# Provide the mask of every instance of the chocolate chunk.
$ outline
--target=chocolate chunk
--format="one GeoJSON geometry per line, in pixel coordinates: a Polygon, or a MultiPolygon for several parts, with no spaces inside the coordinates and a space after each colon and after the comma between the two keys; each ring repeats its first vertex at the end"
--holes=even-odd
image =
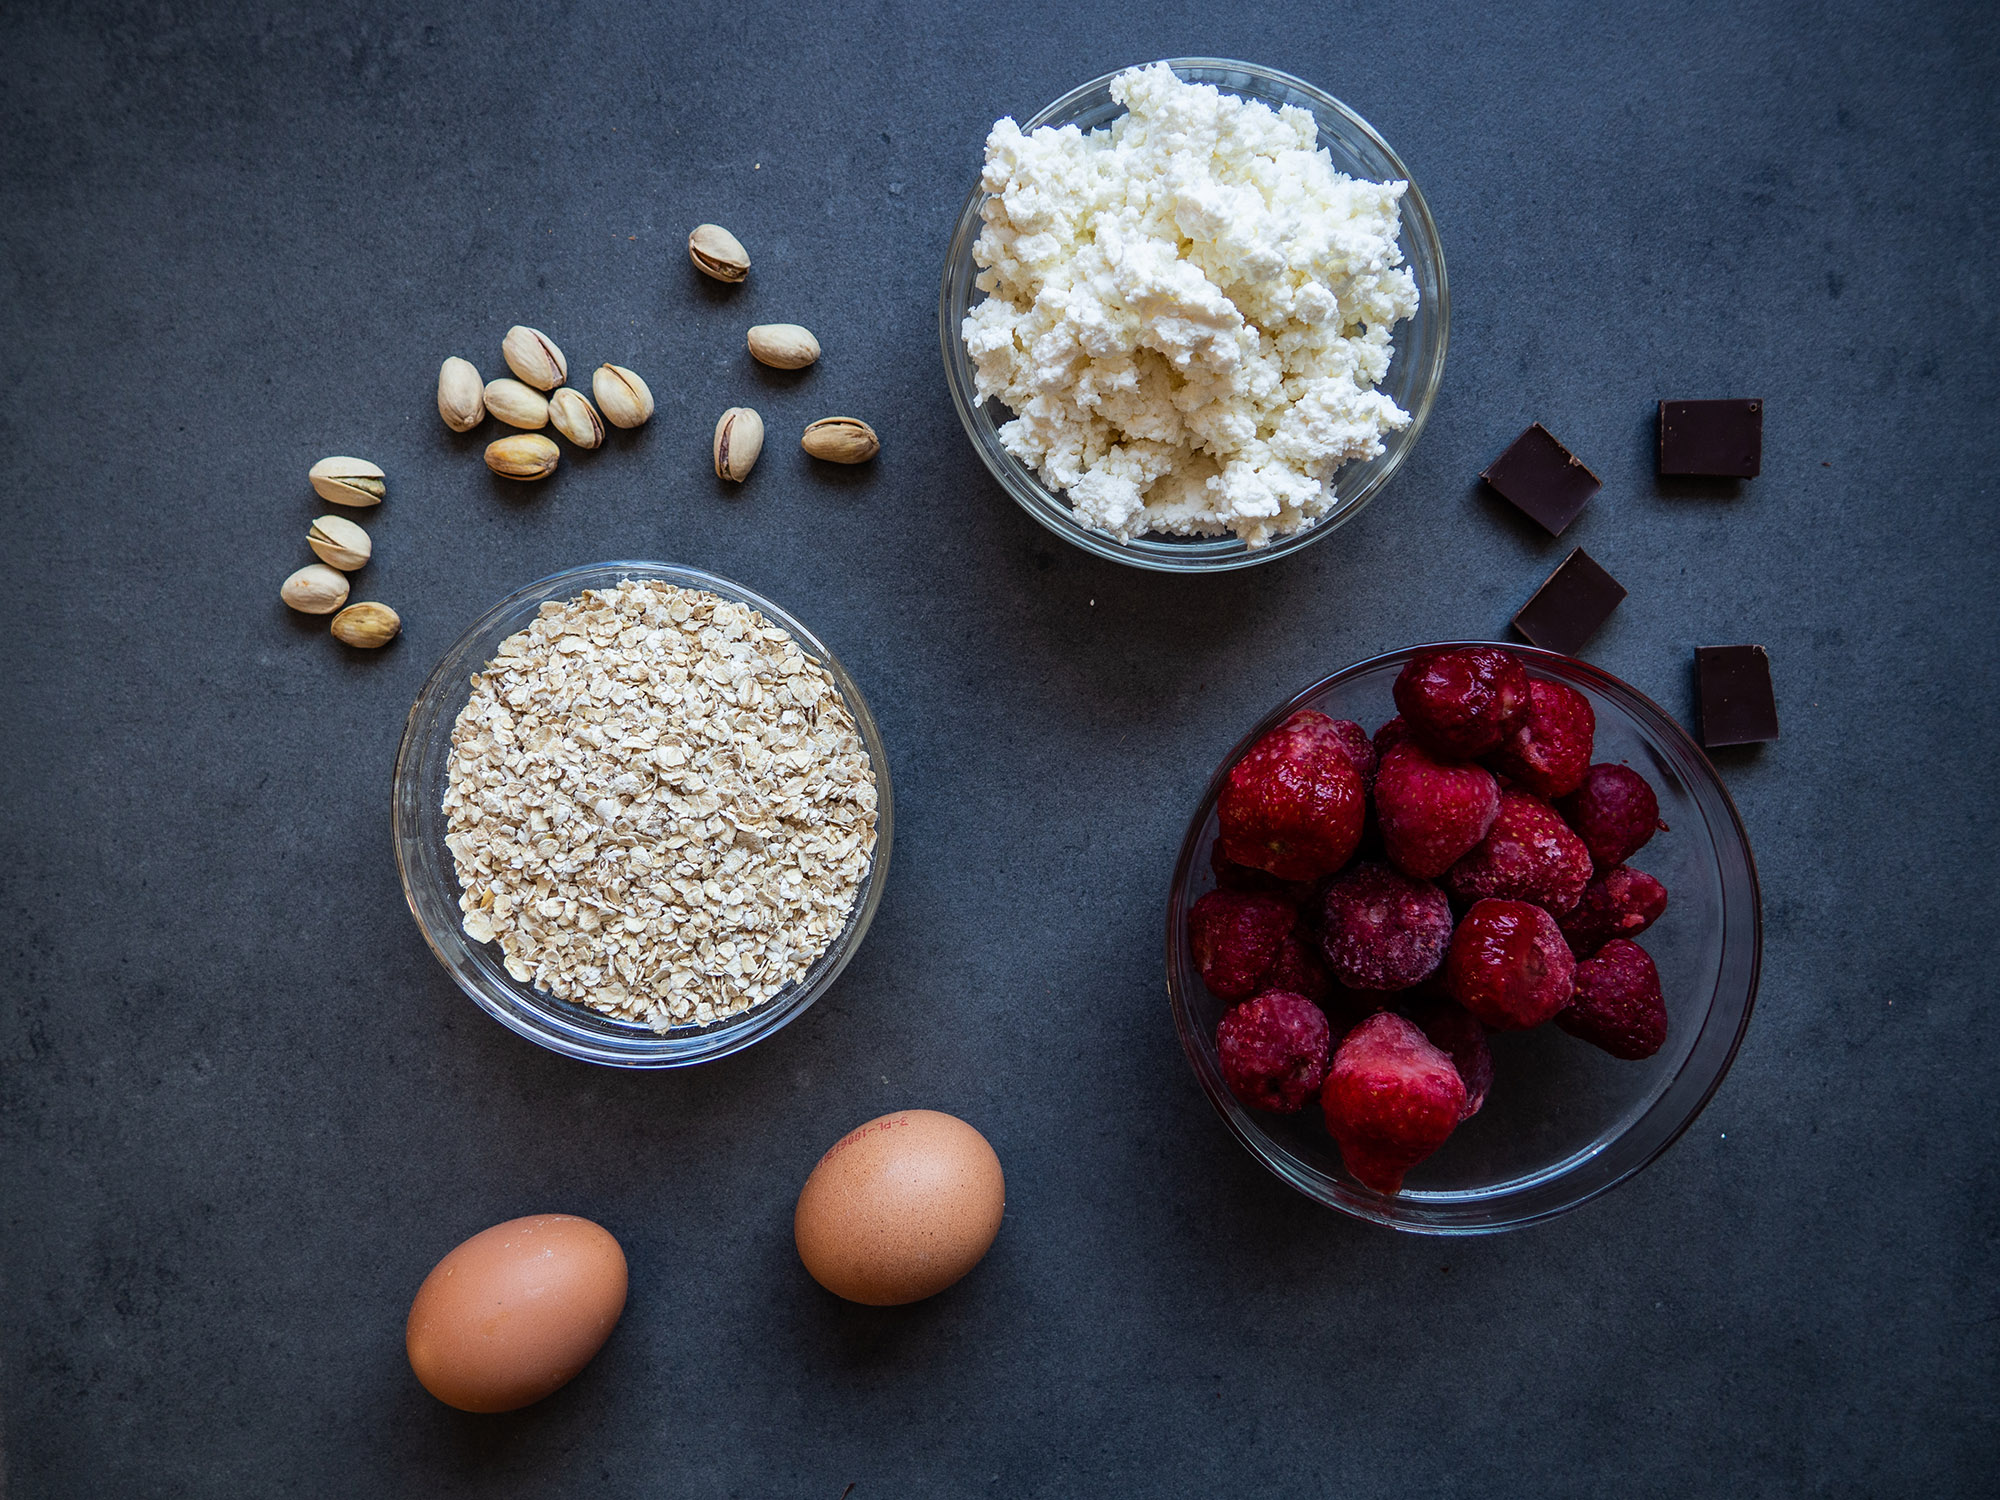
{"type": "Polygon", "coordinates": [[[1628,591],[1580,548],[1574,549],[1513,618],[1514,628],[1531,643],[1544,648],[1572,655],[1589,640],[1625,597],[1628,591]]]}
{"type": "Polygon", "coordinates": [[[1777,740],[1779,733],[1767,651],[1760,644],[1696,648],[1702,743],[1709,747],[1749,744],[1777,740]]]}
{"type": "Polygon", "coordinates": [[[1659,401],[1658,472],[1664,475],[1756,478],[1761,467],[1762,401],[1758,399],[1659,401]]]}
{"type": "Polygon", "coordinates": [[[1539,421],[1524,431],[1480,477],[1514,506],[1553,535],[1560,535],[1602,486],[1599,478],[1568,451],[1539,421]]]}

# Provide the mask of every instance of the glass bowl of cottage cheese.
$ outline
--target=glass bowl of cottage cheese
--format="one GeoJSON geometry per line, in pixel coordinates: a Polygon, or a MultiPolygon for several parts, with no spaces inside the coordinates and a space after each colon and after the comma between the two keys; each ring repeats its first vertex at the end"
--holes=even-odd
{"type": "Polygon", "coordinates": [[[1004,118],[988,134],[984,170],[959,216],[946,261],[939,305],[942,353],[955,406],[976,450],[1006,491],[1044,526],[1096,555],[1163,572],[1249,567],[1299,549],[1351,518],[1387,483],[1417,442],[1441,380],[1449,323],[1447,274],[1431,212],[1396,152],[1358,114],[1325,92],[1279,71],[1229,59],[1178,58],[1095,78],[1019,125],[1004,118]]]}

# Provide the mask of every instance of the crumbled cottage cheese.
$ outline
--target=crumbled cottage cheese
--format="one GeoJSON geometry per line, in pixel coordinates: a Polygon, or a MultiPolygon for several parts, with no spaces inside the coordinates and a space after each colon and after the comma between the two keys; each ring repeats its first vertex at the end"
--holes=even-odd
{"type": "Polygon", "coordinates": [[[1419,294],[1396,246],[1404,182],[1360,183],[1334,170],[1307,110],[1270,107],[1179,80],[1164,63],[1123,73],[1110,90],[1129,110],[1104,131],[1045,127],[1024,135],[1010,117],[996,122],[986,143],[984,228],[974,250],[984,299],[962,324],[980,398],[996,397],[1017,415],[998,430],[1007,449],[1069,499],[1078,520],[1124,541],[1146,532],[1207,536],[1232,531],[1253,548],[1310,525],[1333,504],[1332,475],[1346,460],[1380,454],[1383,433],[1408,426],[1410,416],[1374,387],[1388,370],[1393,325],[1415,313],[1419,294]]]}

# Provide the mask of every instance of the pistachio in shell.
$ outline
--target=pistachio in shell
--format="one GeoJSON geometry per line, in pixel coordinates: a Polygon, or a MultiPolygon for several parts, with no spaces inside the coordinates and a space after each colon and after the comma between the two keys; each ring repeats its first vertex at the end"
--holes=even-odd
{"type": "Polygon", "coordinates": [[[559,449],[551,439],[536,433],[522,433],[499,439],[488,445],[485,451],[485,462],[494,473],[508,478],[526,481],[539,480],[554,472],[559,460],[559,449]]]}
{"type": "Polygon", "coordinates": [[[386,493],[383,471],[371,462],[347,456],[332,456],[321,460],[310,468],[309,478],[315,491],[323,498],[334,503],[355,507],[373,506],[382,502],[386,493]]]}
{"type": "Polygon", "coordinates": [[[598,412],[580,392],[564,386],[552,392],[549,400],[550,422],[561,434],[579,448],[594,449],[602,444],[605,434],[604,422],[598,412]]]}
{"type": "Polygon", "coordinates": [[[525,384],[544,391],[552,390],[562,384],[567,376],[567,362],[562,352],[547,335],[536,329],[521,325],[511,327],[503,339],[502,352],[508,367],[525,384]]]}
{"type": "Polygon", "coordinates": [[[285,579],[281,587],[281,599],[289,607],[302,613],[324,615],[339,610],[349,597],[349,582],[343,574],[324,564],[313,564],[299,569],[285,579]]]}
{"type": "Polygon", "coordinates": [[[747,252],[739,240],[727,230],[715,224],[701,224],[692,231],[689,238],[689,255],[696,268],[712,278],[729,283],[740,283],[746,278],[751,263],[747,252]]]}
{"type": "Polygon", "coordinates": [[[630,429],[642,425],[653,415],[655,408],[654,398],[645,381],[630,369],[605,362],[593,374],[592,389],[598,407],[605,420],[615,427],[630,429]]]}
{"type": "Polygon", "coordinates": [[[400,632],[401,622],[398,613],[387,605],[371,601],[351,605],[336,615],[330,627],[333,635],[350,646],[367,649],[383,647],[400,632]]]}

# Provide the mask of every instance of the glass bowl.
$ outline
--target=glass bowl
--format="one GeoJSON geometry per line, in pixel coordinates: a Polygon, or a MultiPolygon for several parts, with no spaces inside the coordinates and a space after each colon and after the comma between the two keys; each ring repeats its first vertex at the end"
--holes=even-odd
{"type": "Polygon", "coordinates": [[[425,940],[460,988],[483,1010],[519,1034],[553,1051],[595,1063],[632,1068],[679,1067],[725,1057],[769,1036],[795,1019],[829,989],[858,949],[881,900],[890,853],[893,822],[889,767],[879,731],[857,686],[825,644],[789,612],[741,585],[704,571],[652,561],[622,561],[587,565],[549,575],[505,597],[481,616],[447,652],[421,690],[411,710],[393,774],[393,838],[404,894],[425,940]],[[878,814],[876,849],[844,928],[803,978],[751,1010],[709,1025],[658,1033],[643,1025],[613,1019],[513,979],[504,969],[498,943],[473,943],[460,928],[460,895],[442,807],[453,724],[471,695],[469,679],[492,659],[500,641],[531,624],[544,601],[568,601],[587,589],[613,587],[625,578],[658,579],[748,605],[788,632],[803,651],[824,665],[859,729],[876,778],[878,814]]]}
{"type": "Polygon", "coordinates": [[[1583,662],[1539,649],[1506,645],[1532,671],[1575,687],[1591,702],[1597,720],[1594,761],[1628,762],[1654,784],[1669,831],[1657,833],[1633,861],[1669,888],[1667,912],[1640,940],[1658,966],[1669,1015],[1669,1038],[1659,1054],[1640,1063],[1617,1060],[1553,1026],[1490,1036],[1496,1078],[1486,1105],[1408,1176],[1403,1192],[1387,1197],[1361,1186],[1346,1170],[1315,1101],[1297,1116],[1249,1110],[1225,1087],[1213,1038],[1226,1005],[1207,990],[1188,950],[1188,908],[1215,884],[1210,866],[1217,796],[1226,772],[1258,738],[1301,707],[1357,721],[1371,731],[1396,713],[1390,688],[1413,654],[1468,642],[1412,647],[1363,661],[1322,680],[1272,710],[1234,747],[1211,779],[1185,836],[1173,876],[1166,923],[1167,988],[1183,1048],[1206,1095],[1236,1138],[1278,1177],[1309,1197],[1361,1219],[1416,1233],[1465,1234],[1501,1231],[1552,1217],[1615,1187],[1654,1160],[1686,1129],[1722,1082],[1747,1026],[1757,986],[1761,946],[1760,896],[1751,851],[1734,805],[1704,753],[1664,711],[1627,684],[1583,662]]]}
{"type": "MultiPolygon", "coordinates": [[[[1371,460],[1347,462],[1334,475],[1335,504],[1311,526],[1253,549],[1236,537],[1141,537],[1125,543],[1075,521],[1067,498],[1050,490],[1001,444],[997,429],[1014,415],[997,401],[980,403],[960,328],[976,297],[973,246],[983,226],[981,209],[988,197],[975,182],[958,219],[947,253],[939,302],[939,329],[946,376],[955,408],[978,454],[1007,493],[1045,527],[1088,552],[1137,567],[1170,572],[1221,571],[1272,561],[1318,540],[1358,513],[1382,488],[1410,454],[1428,419],[1442,375],[1449,328],[1449,291],[1442,249],[1425,198],[1398,155],[1364,119],[1332,96],[1293,76],[1254,64],[1215,58],[1167,59],[1177,77],[1278,106],[1292,104],[1312,112],[1318,124],[1318,145],[1329,153],[1334,168],[1358,179],[1409,182],[1402,204],[1400,244],[1421,296],[1418,312],[1394,330],[1394,356],[1381,389],[1412,417],[1407,428],[1384,436],[1385,451],[1371,460]]],[[[1045,125],[1074,124],[1086,132],[1106,126],[1125,110],[1109,97],[1114,72],[1081,85],[1022,124],[1024,132],[1045,125]]]]}

